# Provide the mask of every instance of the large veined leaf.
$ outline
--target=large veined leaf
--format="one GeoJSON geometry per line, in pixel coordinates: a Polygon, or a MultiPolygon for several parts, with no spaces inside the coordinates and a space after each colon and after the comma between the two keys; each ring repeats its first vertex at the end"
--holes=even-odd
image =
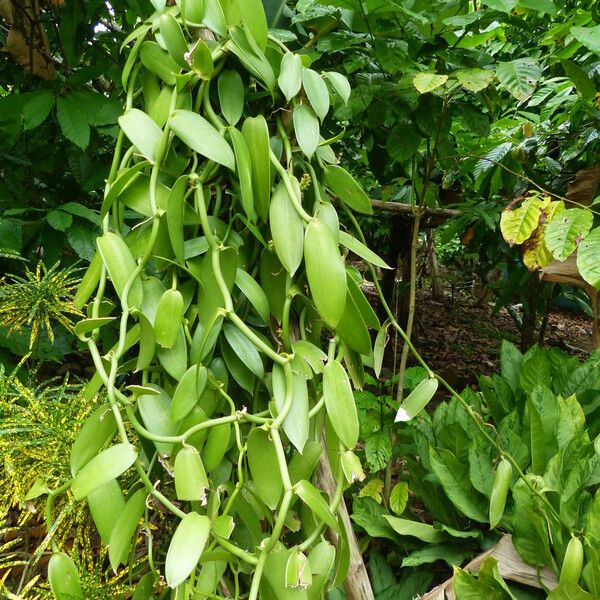
{"type": "Polygon", "coordinates": [[[507,13],[510,13],[514,9],[517,4],[517,0],[482,0],[482,3],[492,9],[507,13]]]}
{"type": "Polygon", "coordinates": [[[553,1],[554,0],[518,0],[518,7],[547,14],[552,16],[557,14],[557,7],[553,1]]]}
{"type": "Polygon", "coordinates": [[[418,73],[413,80],[413,84],[418,91],[422,94],[430,92],[439,87],[445,84],[448,79],[448,75],[443,75],[432,73],[418,73]]]}
{"type": "Polygon", "coordinates": [[[581,242],[578,249],[577,262],[577,266],[583,279],[597,289],[600,289],[600,228],[596,228],[581,242]]]}
{"type": "Polygon", "coordinates": [[[562,261],[569,257],[575,250],[579,241],[586,237],[592,227],[593,219],[593,215],[591,211],[579,208],[573,208],[564,211],[550,221],[546,227],[544,237],[546,245],[555,258],[562,261]]]}
{"type": "Polygon", "coordinates": [[[521,244],[528,239],[538,226],[544,200],[537,196],[532,196],[525,199],[519,207],[515,209],[505,209],[502,214],[500,224],[502,234],[504,238],[511,246],[515,244],[521,244]]]}
{"type": "Polygon", "coordinates": [[[600,54],[600,25],[593,27],[571,27],[571,33],[575,39],[587,48],[595,53],[600,54]]]}
{"type": "Polygon", "coordinates": [[[481,91],[489,86],[495,76],[495,70],[485,69],[477,69],[463,69],[456,71],[455,75],[459,83],[466,89],[473,92],[477,92],[481,91]]]}
{"type": "Polygon", "coordinates": [[[522,101],[528,98],[533,92],[542,74],[542,69],[538,62],[531,58],[523,58],[508,62],[502,62],[498,64],[496,73],[500,82],[517,100],[522,101]]]}
{"type": "Polygon", "coordinates": [[[497,165],[510,151],[512,147],[512,142],[504,142],[488,151],[486,155],[479,159],[474,168],[473,174],[476,180],[481,176],[497,166],[497,165]]]}

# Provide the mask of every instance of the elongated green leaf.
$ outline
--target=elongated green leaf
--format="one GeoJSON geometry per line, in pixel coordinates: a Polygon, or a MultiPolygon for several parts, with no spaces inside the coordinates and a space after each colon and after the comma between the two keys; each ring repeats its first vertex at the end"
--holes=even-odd
{"type": "Polygon", "coordinates": [[[174,133],[187,145],[193,150],[210,159],[233,170],[235,169],[235,158],[232,150],[227,142],[208,121],[199,115],[189,110],[179,109],[174,112],[170,119],[170,126],[174,133]]]}
{"type": "Polygon", "coordinates": [[[328,415],[334,430],[342,443],[349,449],[353,449],[358,440],[359,424],[356,407],[348,375],[339,361],[332,361],[325,366],[323,372],[323,394],[328,415]]]}
{"type": "Polygon", "coordinates": [[[336,72],[326,72],[322,75],[329,80],[335,90],[339,95],[345,104],[347,104],[350,97],[351,92],[351,88],[347,78],[340,73],[336,72]]]}
{"type": "Polygon", "coordinates": [[[211,473],[217,469],[223,458],[228,448],[229,444],[231,427],[229,423],[224,424],[211,427],[206,440],[203,451],[203,462],[207,471],[211,473]]]}
{"type": "Polygon", "coordinates": [[[100,406],[88,417],[79,432],[71,449],[70,466],[72,475],[75,476],[83,466],[89,462],[115,435],[117,427],[113,411],[108,403],[100,406]]]}
{"type": "Polygon", "coordinates": [[[218,81],[218,92],[220,107],[223,115],[229,124],[233,126],[238,122],[242,115],[243,111],[245,94],[245,86],[238,72],[229,68],[221,72],[218,81]]]}
{"type": "Polygon", "coordinates": [[[103,451],[92,459],[83,467],[79,470],[72,483],[71,489],[75,498],[79,500],[85,497],[91,492],[112,479],[116,478],[129,468],[134,462],[137,456],[135,447],[127,443],[119,443],[103,451]]]}
{"type": "Polygon", "coordinates": [[[600,289],[600,228],[595,228],[579,245],[577,256],[577,266],[582,277],[591,285],[597,289],[600,289]]]}
{"type": "Polygon", "coordinates": [[[131,548],[133,537],[139,521],[144,512],[146,501],[147,493],[145,489],[141,489],[136,492],[128,499],[123,511],[116,518],[115,525],[110,536],[109,547],[109,558],[112,569],[116,573],[120,564],[126,564],[131,548]]]}
{"type": "Polygon", "coordinates": [[[179,65],[173,60],[169,54],[161,49],[158,43],[150,41],[145,41],[141,44],[140,51],[140,58],[143,65],[151,72],[155,74],[167,84],[173,86],[176,82],[176,76],[180,71],[179,65]]]}
{"type": "Polygon", "coordinates": [[[254,345],[238,328],[230,324],[226,324],[223,329],[225,337],[231,347],[238,357],[257,377],[262,378],[264,374],[264,367],[259,353],[254,345]]]}
{"type": "Polygon", "coordinates": [[[370,200],[364,191],[348,171],[337,165],[327,165],[324,170],[324,184],[333,194],[355,211],[371,215],[373,211],[370,200]]]}
{"type": "MultiPolygon", "coordinates": [[[[169,436],[176,435],[177,431],[177,426],[170,420],[170,410],[171,400],[168,394],[160,387],[153,384],[151,386],[160,394],[144,394],[139,397],[137,402],[141,417],[146,428],[151,432],[155,434],[169,436]]],[[[160,453],[170,454],[172,450],[173,444],[165,442],[154,442],[160,453]]]]}
{"type": "Polygon", "coordinates": [[[385,349],[386,344],[388,340],[388,336],[389,320],[386,320],[377,334],[374,346],[374,369],[376,377],[379,378],[383,364],[385,349]]]}
{"type": "Polygon", "coordinates": [[[198,501],[204,501],[206,497],[205,491],[209,486],[207,475],[198,450],[192,446],[184,446],[177,454],[174,465],[174,472],[176,495],[179,500],[198,501]]]}
{"type": "Polygon", "coordinates": [[[248,219],[252,222],[256,222],[256,214],[254,206],[254,199],[252,179],[252,170],[250,152],[245,139],[242,133],[234,127],[230,127],[229,131],[233,145],[236,162],[236,166],[240,187],[240,192],[241,202],[248,219]]]}
{"type": "Polygon", "coordinates": [[[261,114],[255,117],[248,117],[244,122],[242,129],[242,133],[246,141],[250,155],[252,172],[252,183],[253,189],[255,210],[262,219],[266,221],[268,217],[270,198],[271,184],[269,148],[269,132],[267,123],[265,119],[261,114]]]}
{"type": "Polygon", "coordinates": [[[509,13],[514,9],[517,4],[518,0],[482,0],[482,4],[483,4],[491,8],[502,12],[509,13]]]}
{"type": "Polygon", "coordinates": [[[321,76],[315,70],[304,68],[302,70],[302,85],[309,101],[315,113],[322,122],[329,110],[330,102],[329,92],[326,84],[321,76]]]}
{"type": "Polygon", "coordinates": [[[206,516],[191,511],[180,522],[171,540],[167,553],[165,565],[165,577],[170,588],[175,588],[185,581],[195,568],[205,547],[210,531],[210,519],[206,516]]]}
{"type": "Polygon", "coordinates": [[[230,27],[229,33],[232,38],[227,42],[226,47],[238,57],[242,63],[259,81],[263,83],[268,91],[273,95],[275,86],[275,76],[271,66],[261,49],[251,36],[247,35],[244,29],[238,26],[230,27]]]}
{"type": "Polygon", "coordinates": [[[180,324],[176,339],[173,345],[167,349],[157,345],[156,354],[161,364],[168,374],[176,380],[180,380],[187,369],[188,361],[188,351],[186,339],[182,323],[180,324]]]}
{"type": "Polygon", "coordinates": [[[483,507],[478,494],[471,485],[466,468],[451,452],[445,449],[436,449],[431,445],[430,450],[430,462],[433,471],[438,478],[446,494],[458,510],[470,518],[483,523],[488,522],[487,512],[483,507]]]}
{"type": "Polygon", "coordinates": [[[294,491],[313,513],[330,528],[339,533],[340,527],[327,503],[316,488],[312,484],[306,480],[302,480],[294,485],[294,491]]]}
{"type": "Polygon", "coordinates": [[[262,0],[244,0],[241,12],[241,16],[244,27],[251,35],[260,49],[264,52],[267,46],[268,28],[265,12],[262,0]]]}
{"type": "Polygon", "coordinates": [[[369,355],[371,351],[371,342],[370,335],[365,322],[357,305],[351,293],[347,293],[346,301],[343,315],[336,327],[336,331],[341,340],[352,350],[364,355],[369,355]]]}
{"type": "Polygon", "coordinates": [[[353,253],[371,263],[381,268],[390,269],[392,268],[387,263],[360,241],[344,231],[340,231],[340,243],[353,253]]]}
{"type": "Polygon", "coordinates": [[[283,487],[275,445],[267,432],[262,429],[253,429],[248,436],[247,449],[248,465],[258,494],[268,507],[274,510],[277,506],[283,494],[283,487]]]}
{"type": "Polygon", "coordinates": [[[197,403],[205,388],[208,378],[208,373],[206,367],[199,365],[192,365],[185,373],[179,382],[175,390],[170,408],[170,416],[172,421],[176,422],[186,417],[191,411],[197,403]]]}
{"type": "Polygon", "coordinates": [[[414,417],[424,409],[436,393],[438,386],[438,380],[435,378],[427,378],[420,382],[404,401],[399,409],[395,418],[395,422],[401,422],[408,421],[414,417]]]}
{"type": "MultiPolygon", "coordinates": [[[[292,377],[292,387],[291,394],[292,402],[291,407],[283,423],[283,428],[289,440],[301,454],[308,439],[309,431],[309,403],[306,379],[302,373],[294,373],[292,377]]],[[[287,388],[286,381],[283,368],[277,364],[273,366],[272,378],[273,394],[278,412],[281,412],[285,404],[287,388]]]]}
{"type": "Polygon", "coordinates": [[[302,85],[302,61],[299,55],[288,52],[282,57],[281,64],[281,68],[278,80],[278,85],[285,97],[287,102],[297,95],[302,85]]]}
{"type": "Polygon", "coordinates": [[[154,336],[156,343],[165,348],[171,348],[174,344],[178,336],[183,316],[184,307],[182,293],[176,290],[171,289],[164,292],[159,301],[156,312],[154,323],[154,336]]]}
{"type": "Polygon", "coordinates": [[[179,263],[183,263],[185,257],[184,226],[184,213],[185,203],[184,198],[188,183],[188,175],[182,175],[175,183],[169,195],[166,210],[166,218],[170,241],[176,259],[179,263]]]}
{"type": "Polygon", "coordinates": [[[269,323],[269,305],[267,296],[256,280],[245,271],[241,269],[237,269],[235,279],[235,283],[252,305],[260,317],[265,323],[269,323]]]}
{"type": "Polygon", "coordinates": [[[201,37],[195,44],[187,56],[186,61],[194,73],[204,80],[210,80],[211,77],[214,71],[214,64],[211,51],[206,42],[201,37]]]}
{"type": "Polygon", "coordinates": [[[95,330],[115,320],[116,317],[101,317],[97,318],[83,319],[76,324],[74,328],[74,332],[76,336],[85,341],[86,337],[85,334],[90,333],[95,330]]]}
{"type": "Polygon", "coordinates": [[[188,65],[184,57],[185,53],[189,50],[183,33],[181,28],[174,16],[170,13],[163,13],[159,19],[160,30],[164,43],[172,59],[182,68],[187,69],[188,65]]]}
{"type": "Polygon", "coordinates": [[[316,307],[323,320],[331,327],[335,327],[342,317],[345,307],[347,290],[344,264],[334,239],[328,226],[317,219],[312,219],[306,230],[304,242],[304,252],[307,276],[310,289],[316,307]]]}
{"type": "Polygon", "coordinates": [[[55,598],[58,600],[84,600],[84,596],[81,587],[77,569],[72,559],[66,554],[62,552],[55,552],[50,559],[48,566],[48,581],[55,598]]]}
{"type": "MultiPolygon", "coordinates": [[[[302,220],[293,205],[286,187],[282,181],[274,191],[271,200],[269,211],[269,223],[274,246],[278,257],[284,267],[291,275],[295,273],[302,261],[304,245],[304,230],[302,220]]],[[[297,196],[300,199],[300,185],[294,177],[292,185],[297,196]]]]}
{"type": "MultiPolygon", "coordinates": [[[[127,282],[132,275],[136,267],[136,263],[127,245],[123,239],[117,235],[111,232],[107,232],[101,237],[97,238],[97,246],[103,261],[107,269],[111,281],[119,297],[123,300],[123,293],[127,282]]],[[[133,281],[128,293],[127,302],[130,307],[141,308],[143,299],[143,290],[140,278],[136,277],[133,281]]]]}
{"type": "Polygon", "coordinates": [[[125,508],[125,500],[120,485],[116,479],[113,479],[88,494],[87,499],[90,513],[103,543],[108,544],[115,525],[115,519],[125,508]]]}
{"type": "Polygon", "coordinates": [[[314,154],[318,146],[320,129],[319,125],[319,121],[312,108],[303,103],[294,108],[293,115],[293,123],[297,142],[304,154],[310,159],[314,154]]]}
{"type": "Polygon", "coordinates": [[[429,544],[436,544],[447,539],[442,531],[435,528],[431,525],[389,515],[382,515],[395,531],[401,535],[415,537],[429,544]]]}

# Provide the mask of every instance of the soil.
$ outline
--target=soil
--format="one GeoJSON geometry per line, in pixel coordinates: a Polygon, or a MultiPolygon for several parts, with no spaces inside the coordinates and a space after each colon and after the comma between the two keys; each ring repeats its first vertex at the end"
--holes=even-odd
{"type": "MultiPolygon", "coordinates": [[[[520,336],[518,328],[514,320],[506,309],[496,310],[493,302],[475,300],[469,290],[452,291],[444,289],[443,298],[435,299],[427,284],[417,289],[415,320],[412,339],[415,346],[430,367],[458,389],[476,383],[478,375],[499,372],[501,340],[506,339],[519,346],[520,336]]],[[[584,360],[593,350],[592,335],[592,319],[582,313],[557,309],[551,312],[544,340],[544,346],[559,348],[584,360]]],[[[394,357],[399,364],[402,343],[399,339],[395,357],[391,349],[387,351],[386,368],[393,369],[394,357]]],[[[415,362],[409,359],[409,366],[415,362]]]]}

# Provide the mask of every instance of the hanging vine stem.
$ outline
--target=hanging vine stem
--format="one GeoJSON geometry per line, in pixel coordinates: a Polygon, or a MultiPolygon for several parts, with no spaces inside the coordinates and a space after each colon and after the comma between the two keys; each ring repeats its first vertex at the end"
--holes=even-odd
{"type": "MultiPolygon", "coordinates": [[[[482,419],[462,397],[444,378],[432,371],[410,340],[403,328],[399,325],[384,297],[373,266],[369,264],[371,275],[378,294],[379,300],[382,304],[391,324],[400,335],[418,363],[428,372],[429,377],[435,377],[450,394],[460,403],[485,439],[500,455],[508,460],[519,477],[533,494],[545,505],[552,517],[568,531],[573,532],[570,526],[545,496],[532,485],[514,457],[501,446],[487,431],[482,419]]],[[[361,241],[367,243],[362,230],[355,216],[344,206],[345,211],[352,223],[361,241]]]]}

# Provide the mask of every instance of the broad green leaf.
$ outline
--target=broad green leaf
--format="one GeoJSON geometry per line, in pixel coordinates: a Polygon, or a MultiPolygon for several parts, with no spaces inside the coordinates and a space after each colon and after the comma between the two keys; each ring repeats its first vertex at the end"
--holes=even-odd
{"type": "Polygon", "coordinates": [[[166,218],[170,241],[176,259],[179,263],[183,263],[185,255],[184,226],[185,194],[188,183],[188,175],[182,175],[175,183],[170,192],[166,208],[166,218]]]}
{"type": "Polygon", "coordinates": [[[315,515],[319,519],[336,532],[340,533],[340,527],[333,514],[329,506],[320,493],[311,483],[306,480],[302,480],[294,485],[294,492],[299,496],[302,501],[315,515]]]}
{"type": "Polygon", "coordinates": [[[221,462],[229,446],[231,427],[229,423],[225,423],[210,428],[203,450],[203,462],[206,470],[211,473],[217,469],[221,462]]]}
{"type": "Polygon", "coordinates": [[[495,71],[490,69],[462,69],[455,72],[456,77],[459,83],[465,88],[470,91],[475,92],[481,91],[489,86],[495,76],[495,71]]]}
{"type": "Polygon", "coordinates": [[[218,92],[220,107],[224,117],[231,126],[235,125],[242,116],[245,96],[245,87],[240,75],[236,70],[226,69],[221,72],[218,81],[218,92]]]}
{"type": "Polygon", "coordinates": [[[135,447],[128,443],[119,443],[101,452],[92,459],[84,466],[79,470],[72,483],[71,489],[76,500],[80,500],[102,485],[119,476],[130,467],[135,462],[137,455],[135,447]]]}
{"type": "Polygon", "coordinates": [[[275,445],[267,432],[262,429],[255,428],[250,432],[247,442],[247,455],[250,472],[258,495],[270,509],[275,510],[283,494],[283,487],[275,445]]]}
{"type": "Polygon", "coordinates": [[[442,531],[433,527],[432,525],[384,514],[384,518],[397,533],[403,536],[408,536],[415,537],[429,544],[436,544],[447,539],[442,531]]]}
{"type": "Polygon", "coordinates": [[[211,526],[209,517],[191,511],[180,522],[172,538],[167,552],[165,564],[165,577],[169,587],[176,588],[187,579],[197,565],[209,536],[211,526]]]}
{"type": "Polygon", "coordinates": [[[293,123],[297,142],[301,149],[308,159],[311,159],[315,152],[319,141],[319,135],[320,129],[318,119],[313,110],[305,104],[298,104],[293,111],[293,123]]]}
{"type": "Polygon", "coordinates": [[[558,10],[556,5],[553,0],[518,0],[518,8],[525,8],[529,10],[535,11],[546,14],[550,16],[555,16],[558,10]]]}
{"type": "Polygon", "coordinates": [[[592,595],[585,591],[576,583],[562,583],[547,595],[547,600],[593,600],[594,598],[592,595]]]}
{"type": "Polygon", "coordinates": [[[177,339],[183,318],[184,306],[182,294],[179,290],[169,289],[164,292],[159,301],[156,311],[154,322],[154,341],[164,348],[171,348],[177,339]]]}
{"type": "Polygon", "coordinates": [[[67,94],[68,95],[58,97],[56,103],[57,118],[63,133],[68,140],[79,146],[82,150],[86,149],[89,143],[90,133],[90,128],[87,115],[76,96],[67,94]]]}
{"type": "Polygon", "coordinates": [[[100,220],[103,220],[110,210],[114,202],[121,193],[134,179],[138,175],[139,171],[147,165],[146,161],[141,161],[120,174],[110,187],[102,203],[100,214],[100,220]]]}
{"type": "Polygon", "coordinates": [[[335,327],[342,317],[344,312],[347,290],[344,263],[330,230],[326,224],[316,219],[312,219],[306,230],[304,240],[304,253],[307,277],[312,297],[318,312],[328,326],[335,327]]]}
{"type": "Polygon", "coordinates": [[[584,70],[574,62],[570,60],[562,60],[561,64],[566,74],[569,78],[574,83],[577,90],[585,99],[593,99],[596,91],[595,86],[592,80],[584,70]]]}
{"type": "Polygon", "coordinates": [[[177,336],[175,342],[171,347],[165,348],[157,345],[156,350],[157,357],[162,366],[168,374],[176,380],[180,380],[187,369],[188,361],[188,349],[186,339],[182,323],[180,324],[177,336]]]}
{"type": "Polygon", "coordinates": [[[408,500],[408,496],[409,490],[408,483],[404,482],[398,482],[392,489],[389,502],[391,510],[398,516],[402,515],[406,507],[408,500]]]}
{"type": "Polygon", "coordinates": [[[119,565],[126,564],[130,553],[134,534],[146,506],[147,491],[142,488],[129,497],[123,510],[119,515],[115,515],[115,523],[108,543],[110,564],[114,572],[117,572],[119,565]]]}
{"type": "Polygon", "coordinates": [[[562,261],[569,257],[575,250],[579,241],[583,239],[588,235],[593,223],[593,215],[591,211],[579,208],[571,208],[559,213],[546,226],[544,232],[544,240],[546,245],[556,259],[562,261]]]}
{"type": "Polygon", "coordinates": [[[509,245],[521,244],[530,237],[539,224],[540,217],[543,206],[544,200],[536,196],[530,196],[524,200],[519,207],[515,208],[509,207],[502,212],[500,224],[502,235],[509,245]]]}
{"type": "Polygon", "coordinates": [[[445,84],[448,79],[448,75],[443,75],[432,73],[418,73],[413,80],[413,84],[418,91],[422,94],[428,93],[445,84]]]}
{"type": "Polygon", "coordinates": [[[577,255],[577,266],[582,277],[586,281],[596,289],[600,289],[600,228],[595,228],[579,245],[577,255]]]}
{"type": "MultiPolygon", "coordinates": [[[[144,394],[139,397],[137,403],[144,426],[151,432],[158,435],[173,436],[177,434],[177,428],[170,418],[170,410],[171,400],[168,394],[161,388],[153,384],[151,386],[160,394],[144,394]]],[[[166,442],[154,442],[160,453],[170,454],[174,445],[166,442]]]]}
{"type": "Polygon", "coordinates": [[[249,37],[244,29],[238,26],[234,26],[229,29],[230,40],[226,44],[226,48],[235,54],[246,68],[260,81],[264,84],[267,90],[273,95],[275,86],[275,76],[272,67],[261,49],[251,35],[249,37]]]}
{"type": "MultiPolygon", "coordinates": [[[[165,12],[161,16],[159,22],[161,35],[164,43],[172,59],[182,68],[187,69],[189,65],[187,63],[184,56],[188,51],[188,47],[182,30],[176,18],[170,13],[165,12]]],[[[193,1],[186,1],[186,9],[189,9],[189,5],[193,5],[193,1]]]]}
{"type": "Polygon", "coordinates": [[[214,71],[214,64],[211,51],[206,42],[201,37],[194,45],[189,53],[186,57],[186,61],[194,73],[204,80],[210,80],[211,77],[214,71]]]}
{"type": "Polygon", "coordinates": [[[350,207],[352,210],[366,214],[372,214],[373,211],[371,203],[366,193],[350,173],[338,165],[329,165],[324,168],[324,184],[332,193],[350,207]]]}
{"type": "Polygon", "coordinates": [[[55,97],[52,91],[48,90],[38,90],[40,91],[22,94],[26,101],[23,107],[23,130],[27,131],[35,128],[45,121],[54,105],[55,97]]]}
{"type": "Polygon", "coordinates": [[[169,121],[171,129],[186,145],[203,156],[233,170],[235,169],[235,158],[232,150],[228,143],[208,121],[199,115],[189,110],[179,109],[174,112],[169,121]]]}
{"type": "Polygon", "coordinates": [[[281,64],[281,68],[278,80],[278,85],[285,97],[288,104],[292,98],[298,94],[302,85],[302,70],[303,70],[301,58],[299,55],[288,52],[282,57],[281,64]]]}
{"type": "Polygon", "coordinates": [[[54,597],[58,600],[84,600],[84,596],[81,588],[80,581],[77,569],[73,561],[68,555],[63,552],[55,552],[52,555],[48,564],[48,581],[54,597]]]}
{"type": "Polygon", "coordinates": [[[483,523],[488,523],[488,517],[478,494],[473,488],[468,477],[467,467],[461,463],[451,451],[430,446],[430,461],[432,469],[439,480],[445,492],[456,508],[468,517],[483,523]]]}
{"type": "Polygon", "coordinates": [[[315,113],[322,122],[329,110],[330,104],[329,91],[326,84],[320,74],[312,69],[302,68],[302,85],[308,99],[315,113]]]}
{"type": "Polygon", "coordinates": [[[424,409],[436,393],[438,386],[438,380],[435,378],[427,378],[419,383],[416,388],[412,391],[399,408],[394,422],[402,422],[411,420],[424,409]]]}
{"type": "Polygon", "coordinates": [[[349,288],[347,295],[343,314],[336,327],[336,331],[341,340],[352,350],[363,355],[369,355],[371,352],[371,341],[369,332],[365,322],[349,288]]]}
{"type": "Polygon", "coordinates": [[[339,361],[332,361],[325,366],[323,372],[323,394],[328,415],[335,432],[346,448],[350,449],[354,448],[358,440],[359,428],[358,416],[350,382],[347,373],[339,361]]]}
{"type": "Polygon", "coordinates": [[[595,27],[583,27],[577,26],[571,27],[570,31],[574,38],[588,49],[597,54],[600,55],[600,25],[596,25],[595,27]]]}
{"type": "Polygon", "coordinates": [[[523,58],[508,62],[500,62],[497,66],[496,74],[500,82],[518,101],[522,101],[530,97],[542,75],[542,69],[539,63],[533,58],[523,58]]]}
{"type": "Polygon", "coordinates": [[[509,13],[514,9],[517,4],[517,0],[482,0],[482,4],[486,5],[492,9],[507,13],[509,13]]]}

